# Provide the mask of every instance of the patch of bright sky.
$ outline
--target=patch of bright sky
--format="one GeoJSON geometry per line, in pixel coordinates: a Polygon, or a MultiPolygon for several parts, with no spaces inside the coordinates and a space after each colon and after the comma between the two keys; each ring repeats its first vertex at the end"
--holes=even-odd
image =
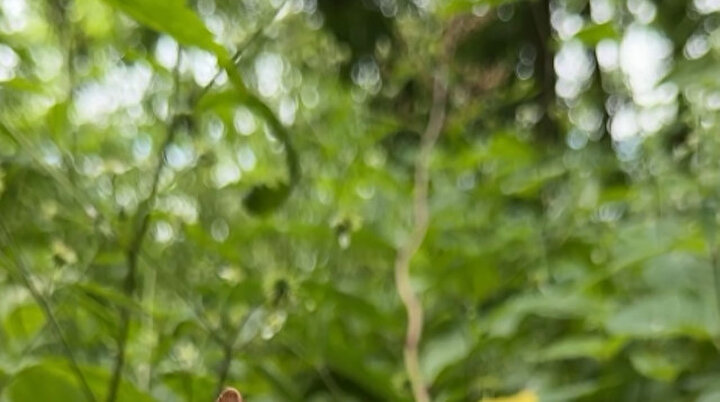
{"type": "Polygon", "coordinates": [[[720,0],[694,0],[693,3],[694,6],[697,11],[703,14],[708,14],[713,12],[720,11],[720,0]]]}
{"type": "Polygon", "coordinates": [[[594,68],[594,61],[590,53],[579,40],[572,40],[564,43],[555,57],[554,65],[558,78],[556,84],[556,92],[563,98],[571,99],[578,96],[592,75],[594,68]]]}
{"type": "Polygon", "coordinates": [[[198,216],[198,208],[197,201],[193,198],[184,194],[177,194],[164,197],[158,200],[158,209],[173,214],[188,224],[193,224],[197,222],[198,216]]]}
{"type": "Polygon", "coordinates": [[[50,166],[55,167],[60,167],[62,163],[62,156],[60,151],[54,143],[50,141],[45,141],[41,147],[41,155],[43,162],[50,166]]]}
{"type": "Polygon", "coordinates": [[[14,33],[25,29],[28,24],[30,16],[30,11],[26,0],[0,0],[0,27],[0,31],[7,33],[14,33]]]}
{"type": "Polygon", "coordinates": [[[253,134],[257,128],[257,124],[254,115],[250,111],[250,110],[243,106],[239,106],[235,111],[233,118],[233,125],[236,131],[241,134],[247,136],[253,134]]]}
{"type": "Polygon", "coordinates": [[[166,158],[168,165],[174,169],[181,170],[190,166],[195,162],[196,158],[194,147],[189,144],[170,144],[167,149],[166,158]]]}
{"type": "Polygon", "coordinates": [[[620,44],[619,60],[621,70],[627,78],[627,82],[634,96],[637,96],[652,90],[667,72],[670,66],[672,50],[672,43],[664,36],[656,30],[645,25],[633,24],[627,30],[620,44]]]}
{"type": "Polygon", "coordinates": [[[166,35],[162,35],[156,43],[154,55],[157,62],[168,70],[172,70],[176,66],[178,57],[178,44],[174,39],[166,35]]]}
{"type": "Polygon", "coordinates": [[[633,24],[626,30],[619,47],[619,66],[626,79],[627,84],[631,92],[635,104],[623,104],[613,116],[610,125],[610,133],[615,141],[626,141],[635,137],[646,135],[656,132],[675,117],[677,112],[677,107],[674,103],[678,92],[677,87],[672,84],[665,84],[659,85],[660,81],[670,68],[672,49],[672,43],[658,31],[645,25],[633,24]]]}
{"type": "Polygon", "coordinates": [[[48,82],[56,78],[63,72],[65,59],[61,51],[57,46],[38,46],[30,49],[35,67],[35,73],[43,82],[48,82]]]}
{"type": "Polygon", "coordinates": [[[248,172],[254,170],[257,162],[257,158],[254,152],[251,147],[245,145],[238,148],[236,154],[236,158],[238,163],[242,170],[248,172]]]}
{"type": "Polygon", "coordinates": [[[583,18],[577,14],[567,12],[567,11],[561,8],[557,8],[551,12],[551,23],[562,40],[566,40],[572,37],[583,28],[584,24],[583,18]]]}
{"type": "Polygon", "coordinates": [[[186,51],[183,51],[183,56],[181,60],[181,71],[184,73],[190,72],[192,75],[197,85],[203,87],[210,83],[218,71],[218,67],[217,58],[209,52],[194,48],[192,48],[186,51]]]}
{"type": "Polygon", "coordinates": [[[684,47],[683,52],[684,56],[688,59],[692,60],[700,58],[706,54],[707,54],[710,49],[710,43],[708,39],[708,35],[704,33],[698,33],[691,36],[687,41],[684,47]]]}
{"type": "Polygon", "coordinates": [[[144,63],[137,63],[130,66],[120,65],[109,68],[104,76],[99,80],[80,87],[77,91],[74,107],[75,116],[80,124],[87,123],[103,124],[109,116],[121,109],[135,106],[142,101],[150,84],[152,76],[152,69],[144,63]]]}
{"type": "MultiPolygon", "coordinates": [[[[627,7],[636,20],[625,31],[620,40],[606,39],[599,42],[595,48],[595,59],[587,47],[577,40],[570,39],[586,25],[582,18],[559,7],[552,11],[551,22],[559,37],[565,40],[555,56],[554,65],[557,76],[556,90],[559,96],[569,100],[576,99],[583,91],[594,71],[596,59],[600,69],[607,72],[620,70],[630,91],[631,101],[616,102],[611,111],[612,119],[608,127],[614,140],[623,141],[657,131],[674,118],[677,112],[675,102],[678,90],[673,84],[658,85],[662,78],[669,70],[672,56],[672,43],[661,33],[647,24],[653,21],[657,12],[656,6],[648,0],[628,0],[627,7]]],[[[591,0],[591,19],[596,25],[612,21],[616,12],[615,3],[609,0],[591,0]]],[[[707,37],[693,38],[686,45],[685,53],[690,56],[699,57],[708,52],[707,37]]],[[[596,126],[597,119],[582,118],[575,126],[582,131],[596,126]]],[[[704,9],[720,9],[720,0],[695,0],[696,4],[702,1],[704,9]],[[711,7],[710,2],[718,3],[711,7]]]]}
{"type": "Polygon", "coordinates": [[[237,182],[241,179],[242,175],[240,168],[237,165],[232,159],[225,157],[221,157],[219,162],[213,167],[212,178],[213,182],[216,188],[221,188],[233,183],[237,182]]]}
{"type": "Polygon", "coordinates": [[[648,24],[653,21],[657,13],[657,9],[655,5],[651,2],[647,0],[628,0],[627,5],[628,9],[633,15],[637,21],[643,24],[648,24]]]}
{"type": "Polygon", "coordinates": [[[297,103],[294,98],[287,96],[281,100],[279,107],[279,119],[284,125],[288,126],[292,125],[295,119],[295,114],[297,110],[297,103]]]}
{"type": "Polygon", "coordinates": [[[170,242],[174,237],[175,233],[173,228],[166,220],[160,220],[155,223],[153,230],[153,236],[156,242],[165,244],[170,242]]]}
{"type": "Polygon", "coordinates": [[[215,115],[212,115],[206,119],[206,129],[204,130],[207,134],[212,142],[216,142],[220,140],[224,137],[225,133],[225,125],[219,117],[215,115]]]}
{"type": "Polygon", "coordinates": [[[426,10],[430,9],[431,5],[434,5],[434,3],[438,3],[444,0],[412,0],[413,3],[418,7],[422,9],[426,9],[426,10]]]}
{"type": "Polygon", "coordinates": [[[376,94],[380,91],[382,84],[379,68],[373,57],[364,57],[353,65],[351,75],[354,83],[364,90],[372,94],[376,94]]]}
{"type": "Polygon", "coordinates": [[[602,24],[610,21],[614,17],[615,13],[615,2],[608,0],[590,0],[591,12],[591,18],[594,23],[598,24],[602,24]]]}
{"type": "MultiPolygon", "coordinates": [[[[182,51],[180,71],[184,74],[191,74],[197,85],[202,86],[209,84],[218,72],[218,67],[217,58],[211,53],[195,48],[192,48],[182,51]]],[[[178,62],[178,43],[172,38],[163,34],[158,40],[154,52],[155,58],[159,64],[168,70],[173,70],[178,62]]]]}
{"type": "Polygon", "coordinates": [[[617,69],[619,66],[619,46],[616,40],[610,39],[602,39],[597,45],[595,50],[596,54],[596,58],[601,69],[607,71],[611,71],[617,69]]]}
{"type": "Polygon", "coordinates": [[[3,44],[0,44],[0,82],[5,81],[9,81],[15,77],[15,70],[19,63],[19,57],[12,48],[3,44]]]}
{"type": "Polygon", "coordinates": [[[132,148],[133,157],[134,157],[136,161],[142,161],[147,159],[150,155],[152,151],[152,139],[148,134],[144,133],[140,133],[133,139],[132,148]]]}
{"type": "Polygon", "coordinates": [[[283,58],[275,53],[267,52],[263,52],[256,58],[254,65],[255,74],[257,81],[258,90],[263,97],[272,98],[280,94],[283,90],[282,79],[285,68],[283,58]]]}
{"type": "Polygon", "coordinates": [[[622,141],[637,136],[640,128],[638,124],[636,111],[634,105],[629,104],[622,107],[614,114],[610,127],[610,131],[613,139],[616,141],[622,141]]]}
{"type": "Polygon", "coordinates": [[[197,7],[199,15],[200,15],[209,31],[213,34],[215,41],[222,44],[227,45],[227,43],[223,43],[223,39],[227,40],[229,35],[226,35],[226,27],[225,22],[222,17],[216,14],[216,5],[214,0],[201,0],[197,2],[197,7]]]}

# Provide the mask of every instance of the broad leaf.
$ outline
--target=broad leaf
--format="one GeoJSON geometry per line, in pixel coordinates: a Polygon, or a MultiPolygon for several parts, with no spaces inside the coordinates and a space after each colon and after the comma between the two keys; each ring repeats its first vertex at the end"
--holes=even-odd
{"type": "Polygon", "coordinates": [[[227,52],[215,42],[212,36],[200,18],[189,8],[185,4],[184,0],[103,0],[124,12],[140,23],[160,32],[170,35],[181,44],[200,48],[222,57],[227,52]]]}

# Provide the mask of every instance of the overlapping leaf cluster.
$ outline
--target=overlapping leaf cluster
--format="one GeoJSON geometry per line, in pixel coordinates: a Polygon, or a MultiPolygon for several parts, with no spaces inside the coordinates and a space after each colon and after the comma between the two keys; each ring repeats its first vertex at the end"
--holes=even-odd
{"type": "Polygon", "coordinates": [[[713,2],[628,0],[488,1],[316,0],[260,1],[168,0],[0,0],[0,401],[209,401],[226,382],[234,384],[252,401],[407,401],[411,395],[402,359],[406,317],[394,287],[392,267],[396,252],[411,230],[413,165],[431,105],[433,76],[443,70],[448,86],[447,119],[431,160],[429,234],[412,262],[412,277],[426,314],[419,358],[433,401],[473,401],[513,394],[548,401],[719,401],[720,273],[717,112],[720,102],[717,74],[718,20],[713,2]],[[629,37],[645,37],[660,64],[657,80],[640,89],[627,62],[633,58],[629,37]]]}

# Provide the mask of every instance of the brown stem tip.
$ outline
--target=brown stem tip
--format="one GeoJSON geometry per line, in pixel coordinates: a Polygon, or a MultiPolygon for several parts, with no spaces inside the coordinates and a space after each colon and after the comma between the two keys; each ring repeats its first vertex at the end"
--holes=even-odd
{"type": "Polygon", "coordinates": [[[228,387],[221,393],[216,402],[243,402],[243,399],[240,393],[234,388],[228,387]]]}

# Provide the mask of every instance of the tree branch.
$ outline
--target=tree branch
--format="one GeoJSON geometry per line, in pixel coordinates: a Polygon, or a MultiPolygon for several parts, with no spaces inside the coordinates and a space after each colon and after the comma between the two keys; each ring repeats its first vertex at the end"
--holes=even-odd
{"type": "Polygon", "coordinates": [[[224,351],[224,355],[218,374],[218,381],[215,394],[220,394],[226,386],[225,383],[229,374],[230,366],[232,362],[233,353],[235,352],[237,340],[242,330],[247,324],[254,313],[258,309],[255,307],[251,307],[233,334],[225,341],[221,345],[224,351]]]}
{"type": "Polygon", "coordinates": [[[409,239],[397,252],[394,269],[397,292],[401,299],[407,313],[407,321],[406,338],[404,348],[404,359],[405,367],[411,386],[415,402],[428,402],[430,399],[428,391],[424,382],[419,362],[419,344],[422,332],[423,322],[423,312],[421,302],[413,290],[410,281],[410,263],[412,258],[420,248],[427,232],[429,221],[428,197],[430,156],[444,124],[446,111],[447,93],[445,74],[442,69],[435,74],[433,93],[433,100],[429,120],[421,140],[421,144],[415,167],[414,180],[413,213],[413,226],[409,239]]]}
{"type": "Polygon", "coordinates": [[[552,46],[552,26],[550,20],[550,0],[537,0],[529,4],[529,5],[535,27],[535,36],[534,41],[538,51],[535,63],[536,78],[540,91],[538,99],[543,111],[543,115],[539,123],[541,133],[546,139],[555,141],[562,140],[562,136],[559,130],[559,127],[553,116],[553,108],[556,101],[555,90],[556,78],[553,64],[554,56],[552,46]]]}
{"type": "MultiPolygon", "coordinates": [[[[137,274],[140,251],[149,227],[153,205],[157,196],[161,174],[165,166],[165,157],[169,146],[173,143],[177,128],[178,111],[174,112],[167,124],[166,137],[160,149],[159,160],[153,174],[150,195],[138,206],[135,222],[139,222],[126,252],[127,271],[123,284],[123,291],[128,297],[132,297],[135,292],[137,284],[137,274]]],[[[118,350],[113,369],[106,401],[115,402],[125,363],[127,343],[129,336],[131,312],[127,307],[121,307],[120,318],[120,335],[118,341],[118,350]]],[[[175,98],[179,92],[179,73],[181,49],[178,45],[178,55],[174,78],[174,84],[175,98]]]]}

